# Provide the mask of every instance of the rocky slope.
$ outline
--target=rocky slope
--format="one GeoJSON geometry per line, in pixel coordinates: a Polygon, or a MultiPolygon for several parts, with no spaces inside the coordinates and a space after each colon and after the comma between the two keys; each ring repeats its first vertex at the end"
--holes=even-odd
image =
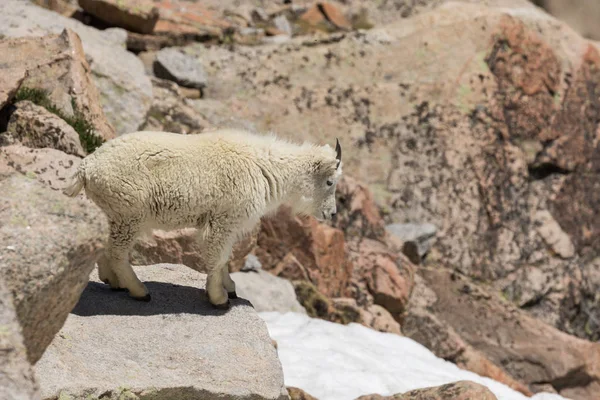
{"type": "MultiPolygon", "coordinates": [[[[329,225],[290,215],[285,207],[237,245],[229,266],[235,274],[257,310],[306,312],[310,316],[340,323],[357,322],[375,330],[408,336],[459,367],[499,381],[526,395],[546,390],[577,400],[592,399],[600,390],[600,358],[599,245],[597,240],[600,53],[596,44],[526,0],[403,1],[283,2],[272,0],[239,4],[235,1],[136,1],[130,4],[112,0],[4,1],[0,4],[0,187],[0,237],[0,274],[8,293],[0,297],[11,332],[5,347],[16,348],[7,379],[27,398],[37,397],[35,381],[22,357],[24,345],[29,363],[45,360],[40,370],[42,396],[110,391],[110,396],[141,395],[151,385],[147,375],[130,377],[135,390],[123,394],[113,385],[120,370],[108,368],[109,353],[97,354],[105,369],[84,372],[91,377],[84,388],[73,377],[47,378],[68,364],[83,365],[92,334],[69,340],[55,334],[62,329],[69,336],[83,326],[112,338],[114,327],[71,309],[100,293],[100,286],[87,282],[105,233],[103,216],[84,198],[66,199],[59,192],[82,157],[113,136],[140,129],[196,134],[219,126],[272,131],[290,139],[332,143],[339,137],[344,151],[345,176],[338,186],[338,219],[329,225]],[[75,343],[80,351],[69,360],[66,349],[75,343]]],[[[136,243],[132,260],[136,266],[169,262],[201,268],[192,229],[157,233],[136,243]]],[[[163,354],[141,351],[138,343],[121,349],[134,364],[155,362],[162,395],[185,385],[195,394],[207,389],[211,382],[192,384],[193,376],[163,372],[163,354]]],[[[193,327],[206,320],[221,330],[212,317],[176,316],[158,310],[144,322],[167,329],[166,320],[193,327]]],[[[256,327],[245,340],[250,348],[267,345],[255,315],[244,306],[244,312],[223,317],[256,327]]],[[[286,396],[277,380],[266,395],[235,370],[247,396],[286,396]]],[[[133,333],[136,319],[110,314],[98,318],[116,318],[133,333]]],[[[160,331],[144,330],[148,342],[159,342],[160,331]]],[[[223,342],[223,357],[232,357],[230,340],[223,342]]],[[[105,307],[121,307],[118,292],[105,307]]],[[[191,276],[178,269],[168,280],[191,276]]],[[[193,365],[206,356],[198,346],[193,365]]],[[[230,386],[221,393],[242,393],[230,386]]],[[[139,268],[153,280],[152,269],[139,268]]],[[[172,287],[164,293],[180,296],[172,287]]]]}
{"type": "Polygon", "coordinates": [[[535,316],[569,333],[592,339],[598,337],[595,260],[598,249],[594,239],[595,163],[597,124],[596,90],[598,50],[565,25],[525,2],[512,2],[512,8],[487,6],[480,2],[451,2],[403,20],[363,32],[339,34],[316,40],[299,37],[279,46],[191,49],[203,64],[211,82],[205,95],[227,103],[235,116],[255,121],[258,129],[271,129],[289,137],[332,142],[338,136],[346,146],[346,171],[369,185],[388,222],[429,222],[440,228],[430,259],[493,285],[495,290],[535,316]]]}

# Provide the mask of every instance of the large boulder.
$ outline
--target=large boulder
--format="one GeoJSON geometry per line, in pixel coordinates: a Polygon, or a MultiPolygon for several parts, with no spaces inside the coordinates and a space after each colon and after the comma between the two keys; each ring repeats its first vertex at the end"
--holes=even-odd
{"type": "Polygon", "coordinates": [[[88,62],[92,80],[97,88],[103,112],[118,135],[137,130],[144,121],[152,99],[152,87],[149,79],[144,72],[143,64],[134,54],[127,52],[124,46],[118,45],[109,32],[96,30],[74,19],[68,18],[25,1],[13,0],[0,1],[0,36],[17,37],[44,36],[50,34],[60,34],[66,28],[75,32],[81,40],[83,51],[88,62]]]}
{"type": "MultiPolygon", "coordinates": [[[[441,322],[440,331],[444,332],[449,327],[460,339],[480,352],[495,364],[501,366],[514,378],[529,385],[533,390],[543,384],[549,385],[562,396],[574,399],[593,399],[600,390],[600,344],[587,341],[566,334],[528,315],[503,299],[499,294],[491,293],[468,278],[449,269],[424,267],[417,271],[431,292],[427,301],[421,305],[441,322]]],[[[424,337],[418,330],[406,329],[405,333],[419,342],[424,337]]]]}
{"type": "Polygon", "coordinates": [[[416,341],[430,349],[436,356],[452,362],[461,368],[491,378],[508,386],[528,396],[532,394],[532,390],[509,374],[501,365],[494,362],[484,352],[479,350],[461,338],[460,334],[450,325],[431,311],[430,307],[437,299],[435,292],[427,286],[418,273],[415,276],[415,285],[410,297],[406,312],[402,316],[402,330],[404,335],[416,341]]]}
{"type": "Polygon", "coordinates": [[[11,114],[7,128],[7,132],[0,136],[6,136],[12,141],[14,140],[27,147],[34,148],[49,148],[58,150],[68,154],[80,157],[84,157],[86,154],[82,146],[79,134],[74,129],[58,116],[35,104],[30,101],[22,101],[15,104],[16,110],[11,114]]]}
{"type": "Polygon", "coordinates": [[[19,324],[13,304],[12,296],[2,280],[0,280],[0,327],[2,327],[2,333],[0,336],[0,368],[0,398],[4,399],[19,400],[37,400],[40,398],[39,393],[39,388],[29,361],[27,359],[27,351],[21,333],[21,328],[19,324]]]}
{"type": "Polygon", "coordinates": [[[566,25],[524,0],[474,1],[429,1],[426,12],[410,10],[410,18],[390,22],[399,15],[391,12],[389,23],[370,30],[322,38],[293,38],[286,44],[258,48],[246,47],[232,51],[221,48],[208,48],[201,54],[210,83],[205,93],[229,105],[234,116],[255,121],[259,130],[271,130],[292,139],[334,144],[337,136],[344,150],[344,172],[364,182],[372,191],[375,202],[382,208],[386,223],[430,222],[438,228],[435,245],[427,255],[471,276],[489,281],[496,291],[519,303],[518,293],[534,293],[523,305],[528,312],[564,331],[595,340],[600,336],[600,304],[594,296],[600,284],[592,262],[600,253],[598,230],[598,139],[600,111],[595,100],[600,82],[600,52],[566,25]]]}
{"type": "MultiPolygon", "coordinates": [[[[64,29],[57,34],[33,37],[6,38],[0,41],[0,51],[3,55],[3,61],[0,70],[4,76],[13,77],[13,82],[20,82],[19,87],[23,88],[21,96],[26,100],[30,100],[34,97],[41,97],[36,93],[32,93],[32,89],[46,91],[49,105],[69,116],[82,118],[94,127],[92,134],[105,140],[112,139],[116,134],[105,116],[100,103],[100,95],[92,80],[89,65],[79,36],[72,29],[64,29]],[[23,80],[16,79],[22,75],[27,75],[23,80]]],[[[0,24],[0,35],[5,36],[11,36],[4,31],[8,28],[0,24]]],[[[8,18],[5,14],[1,18],[8,18]]]]}
{"type": "Polygon", "coordinates": [[[102,248],[102,242],[107,231],[105,219],[101,212],[88,201],[81,198],[71,199],[46,187],[33,176],[14,174],[0,181],[0,243],[0,274],[12,296],[18,319],[21,325],[28,360],[32,363],[37,362],[63,324],[87,284],[89,274],[93,268],[102,248]]]}
{"type": "Polygon", "coordinates": [[[260,399],[284,400],[288,398],[284,383],[281,365],[265,324],[246,300],[240,299],[232,300],[232,307],[227,311],[216,311],[209,305],[204,289],[206,276],[181,265],[166,264],[134,268],[136,272],[152,293],[152,301],[148,303],[132,301],[126,293],[114,291],[100,282],[95,271],[90,278],[90,282],[61,330],[36,366],[36,371],[44,398],[94,399],[149,398],[156,399],[193,398],[260,399]]]}
{"type": "Polygon", "coordinates": [[[327,225],[318,223],[316,219],[293,216],[287,207],[282,207],[273,218],[264,219],[261,223],[261,228],[254,253],[260,261],[264,269],[269,271],[275,275],[291,279],[299,279],[311,281],[318,289],[322,293],[329,297],[342,297],[347,294],[352,272],[352,266],[347,257],[343,231],[327,225]]]}

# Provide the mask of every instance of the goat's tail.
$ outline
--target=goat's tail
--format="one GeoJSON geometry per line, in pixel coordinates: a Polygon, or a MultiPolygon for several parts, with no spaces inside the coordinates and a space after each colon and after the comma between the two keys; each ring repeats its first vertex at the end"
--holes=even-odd
{"type": "Polygon", "coordinates": [[[62,193],[70,197],[74,197],[78,195],[84,187],[85,181],[84,166],[84,162],[82,161],[74,175],[72,176],[70,185],[63,189],[62,193]]]}

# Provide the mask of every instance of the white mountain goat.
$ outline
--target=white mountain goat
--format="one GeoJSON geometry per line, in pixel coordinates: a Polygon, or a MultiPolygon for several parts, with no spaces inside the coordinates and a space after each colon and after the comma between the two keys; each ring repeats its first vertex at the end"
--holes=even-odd
{"type": "Polygon", "coordinates": [[[98,261],[99,278],[113,288],[127,289],[132,298],[150,302],[150,293],[129,265],[129,252],[138,234],[154,229],[198,228],[198,238],[203,248],[201,259],[208,273],[206,288],[209,300],[217,308],[225,309],[229,307],[229,298],[236,298],[235,285],[229,274],[227,263],[236,240],[254,227],[263,216],[273,213],[282,204],[288,204],[296,214],[312,215],[320,220],[332,218],[336,212],[335,187],[342,173],[341,148],[337,139],[335,151],[330,145],[293,144],[272,136],[264,136],[237,130],[219,130],[195,135],[186,135],[163,132],[137,132],[124,135],[106,142],[83,160],[73,178],[72,184],[63,191],[67,196],[75,197],[83,188],[88,197],[101,208],[108,217],[110,232],[105,252],[98,261]]]}

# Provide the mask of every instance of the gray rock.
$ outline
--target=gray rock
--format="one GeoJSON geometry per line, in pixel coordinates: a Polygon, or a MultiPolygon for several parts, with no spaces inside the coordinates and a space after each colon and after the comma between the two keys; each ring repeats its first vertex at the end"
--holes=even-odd
{"type": "Polygon", "coordinates": [[[122,28],[113,27],[111,28],[107,28],[101,32],[105,34],[106,39],[112,41],[113,45],[117,46],[126,50],[127,49],[127,45],[128,31],[122,28]]]}
{"type": "Polygon", "coordinates": [[[262,8],[258,7],[251,11],[251,18],[256,22],[265,22],[269,20],[269,15],[264,8],[262,8]]]}
{"type": "Polygon", "coordinates": [[[283,44],[288,42],[292,39],[289,36],[285,35],[278,35],[274,36],[266,36],[262,38],[262,43],[267,44],[277,45],[278,44],[283,44]]]}
{"type": "Polygon", "coordinates": [[[0,326],[2,330],[0,336],[0,378],[0,399],[23,400],[35,400],[39,399],[39,388],[35,379],[33,371],[30,364],[27,360],[26,351],[21,333],[21,328],[18,322],[11,295],[4,283],[0,279],[0,326]]]}
{"type": "Polygon", "coordinates": [[[260,28],[248,27],[244,27],[239,29],[239,34],[242,36],[261,36],[265,34],[264,29],[260,28]]]}
{"type": "Polygon", "coordinates": [[[82,147],[78,133],[72,127],[59,117],[51,113],[44,108],[29,101],[21,101],[16,104],[17,109],[12,114],[9,120],[6,134],[10,136],[25,146],[33,148],[51,148],[62,151],[68,154],[80,157],[84,157],[86,154],[82,147]]]}
{"type": "Polygon", "coordinates": [[[174,81],[181,86],[201,89],[206,86],[206,75],[202,65],[195,57],[185,54],[182,50],[175,48],[164,48],[157,53],[154,65],[154,72],[157,77],[174,81]]]}
{"type": "Polygon", "coordinates": [[[404,242],[403,253],[408,256],[412,262],[418,264],[420,261],[429,250],[435,240],[435,236],[437,232],[437,228],[435,225],[428,223],[420,224],[406,223],[404,224],[399,223],[386,226],[386,230],[391,234],[395,236],[404,242]]]}
{"type": "Polygon", "coordinates": [[[108,34],[85,25],[73,19],[34,5],[30,2],[15,0],[1,0],[0,5],[0,36],[12,37],[29,36],[41,36],[51,33],[60,34],[64,28],[70,28],[78,34],[81,40],[92,71],[92,78],[100,93],[102,107],[106,116],[119,135],[124,133],[136,130],[144,121],[152,99],[152,86],[141,61],[133,54],[115,45],[115,36],[112,32],[108,34]]]}
{"type": "Polygon", "coordinates": [[[241,270],[243,272],[256,272],[262,269],[262,265],[259,259],[253,254],[248,254],[248,255],[241,270]]]}
{"type": "Polygon", "coordinates": [[[71,199],[44,186],[33,177],[15,174],[0,181],[0,278],[4,280],[13,297],[14,306],[20,323],[29,361],[35,364],[60,329],[87,284],[88,276],[100,254],[107,230],[105,218],[93,204],[82,197],[71,199]]]}
{"type": "Polygon", "coordinates": [[[96,270],[91,275],[89,284],[58,335],[36,366],[36,371],[44,397],[78,399],[95,398],[101,394],[103,399],[137,399],[141,398],[164,399],[287,399],[281,365],[265,324],[245,299],[233,299],[230,310],[220,311],[211,308],[204,291],[205,276],[182,265],[160,264],[134,268],[140,279],[146,283],[152,295],[150,303],[131,300],[125,292],[112,291],[98,280],[96,270]]]}
{"type": "Polygon", "coordinates": [[[280,15],[273,20],[273,21],[277,29],[278,29],[284,32],[289,36],[292,36],[292,27],[287,18],[283,15],[280,15]]]}
{"type": "Polygon", "coordinates": [[[232,278],[236,284],[236,291],[238,296],[250,301],[257,312],[275,311],[280,312],[297,312],[305,314],[306,312],[304,308],[298,301],[292,284],[286,279],[280,278],[262,270],[255,272],[238,272],[231,274],[232,278]]]}
{"type": "Polygon", "coordinates": [[[538,233],[552,250],[563,259],[568,259],[574,257],[575,253],[575,248],[570,237],[561,227],[550,212],[546,210],[538,210],[535,214],[534,219],[538,233]]]}

